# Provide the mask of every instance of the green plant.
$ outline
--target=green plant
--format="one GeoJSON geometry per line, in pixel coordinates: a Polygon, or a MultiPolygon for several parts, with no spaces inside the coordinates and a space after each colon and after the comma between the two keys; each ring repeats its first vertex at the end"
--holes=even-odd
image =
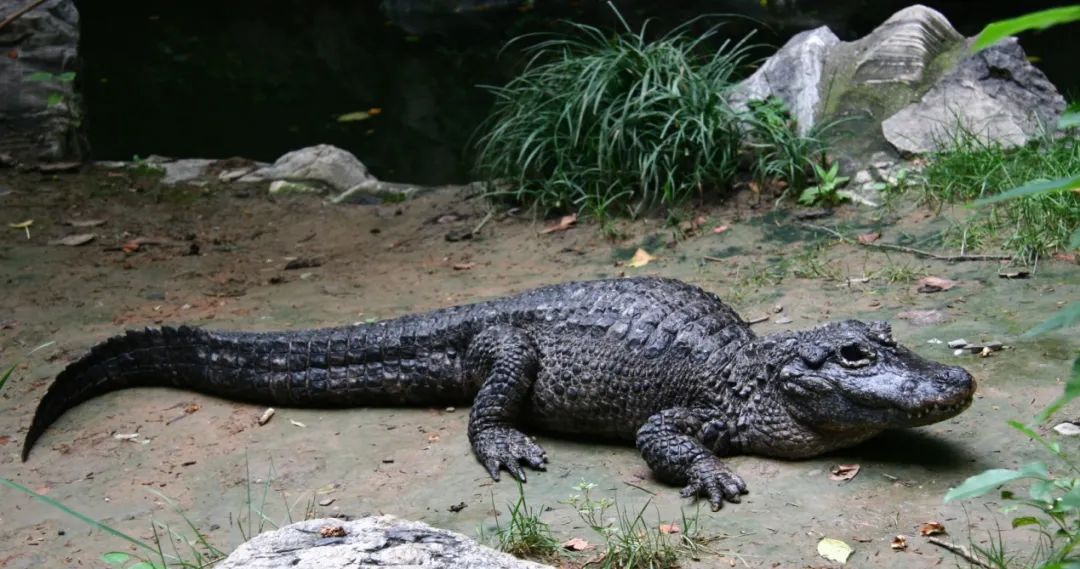
{"type": "Polygon", "coordinates": [[[804,188],[817,179],[815,167],[824,159],[824,144],[821,137],[833,124],[816,125],[807,135],[798,135],[798,126],[791,116],[785,102],[777,97],[771,96],[765,100],[748,102],[749,114],[744,120],[746,131],[744,143],[752,155],[751,173],[756,180],[764,184],[778,180],[787,184],[779,202],[791,188],[804,188]]]}
{"type": "Polygon", "coordinates": [[[921,201],[940,207],[943,203],[974,201],[975,207],[949,229],[944,236],[947,241],[962,242],[965,247],[997,245],[1013,253],[1019,260],[1033,262],[1050,251],[1080,247],[1080,194],[1068,190],[1080,186],[1080,145],[1075,137],[1042,137],[1022,147],[1011,149],[985,142],[970,132],[956,133],[950,150],[935,154],[923,172],[925,180],[921,201]],[[969,240],[971,234],[981,239],[969,240]]]}
{"type": "MultiPolygon", "coordinates": [[[[64,84],[73,82],[77,76],[76,72],[69,72],[53,73],[41,71],[30,74],[23,78],[23,82],[44,82],[64,84]]],[[[62,104],[64,101],[64,96],[62,92],[58,91],[52,91],[47,98],[47,106],[50,107],[62,104]]]]}
{"type": "Polygon", "coordinates": [[[634,32],[615,10],[623,29],[612,34],[584,24],[568,23],[572,33],[540,36],[543,40],[523,50],[528,60],[523,71],[503,87],[487,87],[495,97],[494,111],[478,132],[476,168],[479,176],[492,182],[489,195],[531,204],[543,211],[575,209],[601,219],[618,214],[636,215],[652,205],[674,206],[690,197],[729,189],[733,184],[746,148],[771,155],[759,162],[759,175],[798,176],[804,165],[799,153],[813,144],[810,138],[798,138],[787,120],[780,120],[775,104],[757,112],[737,110],[727,102],[734,75],[746,56],[747,40],[723,42],[716,50],[705,49],[718,28],[691,36],[689,22],[652,41],[644,28],[634,32]],[[744,146],[744,140],[753,140],[753,147],[744,146]]]}
{"type": "Polygon", "coordinates": [[[827,170],[821,165],[814,163],[813,168],[817,182],[816,185],[805,188],[799,196],[798,203],[809,206],[816,205],[832,206],[836,205],[851,198],[841,189],[850,178],[839,175],[839,163],[833,163],[827,170]]]}
{"type": "Polygon", "coordinates": [[[632,510],[621,507],[611,498],[596,498],[592,492],[596,487],[594,483],[581,482],[573,488],[580,493],[572,495],[564,502],[576,510],[581,520],[600,536],[604,543],[602,557],[597,563],[601,569],[668,569],[678,567],[681,546],[698,549],[700,541],[696,539],[697,517],[689,518],[683,515],[683,528],[691,532],[689,537],[673,537],[673,532],[664,532],[659,525],[653,526],[645,522],[645,513],[651,504],[649,500],[639,509],[632,510]],[[615,515],[613,519],[608,515],[613,508],[615,515]]]}
{"type": "Polygon", "coordinates": [[[560,549],[559,544],[551,534],[549,525],[540,519],[540,514],[543,508],[537,509],[529,508],[524,493],[523,485],[518,481],[518,499],[507,507],[510,517],[509,525],[503,528],[496,517],[496,534],[499,549],[516,556],[545,559],[556,556],[560,549]]]}

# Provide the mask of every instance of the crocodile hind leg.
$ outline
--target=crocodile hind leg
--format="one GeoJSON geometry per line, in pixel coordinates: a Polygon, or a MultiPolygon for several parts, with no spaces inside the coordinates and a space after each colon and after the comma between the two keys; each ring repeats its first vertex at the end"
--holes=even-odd
{"type": "Polygon", "coordinates": [[[745,482],[725,465],[715,454],[701,443],[698,437],[708,440],[716,437],[715,424],[706,411],[683,408],[671,408],[656,414],[649,418],[637,433],[637,445],[648,466],[662,479],[669,483],[686,485],[681,493],[685,498],[704,494],[714,510],[719,510],[725,500],[735,503],[740,502],[740,495],[747,492],[745,482]]]}
{"type": "Polygon", "coordinates": [[[538,370],[537,351],[529,337],[522,331],[513,327],[497,326],[486,330],[473,338],[466,355],[466,366],[472,376],[483,381],[471,409],[468,432],[471,444],[477,456],[494,480],[499,480],[500,469],[507,469],[515,479],[525,482],[526,478],[521,463],[538,470],[544,470],[547,460],[545,451],[524,434],[512,426],[528,397],[538,370]]]}

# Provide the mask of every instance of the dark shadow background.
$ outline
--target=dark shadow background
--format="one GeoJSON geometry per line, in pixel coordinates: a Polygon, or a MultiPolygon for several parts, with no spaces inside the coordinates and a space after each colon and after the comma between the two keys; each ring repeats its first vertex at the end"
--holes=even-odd
{"type": "MultiPolygon", "coordinates": [[[[381,179],[430,184],[468,181],[471,161],[469,141],[490,107],[491,97],[477,85],[504,83],[519,63],[516,49],[498,54],[505,42],[519,34],[560,29],[560,20],[569,19],[608,27],[618,24],[603,1],[437,0],[238,0],[227,1],[81,0],[83,72],[79,79],[85,97],[93,159],[131,159],[135,154],[218,158],[238,156],[270,161],[287,151],[317,143],[331,143],[352,151],[381,179]],[[382,113],[362,122],[337,122],[340,114],[378,108],[382,113]]],[[[615,3],[632,27],[652,17],[651,31],[659,32],[704,13],[738,13],[767,24],[755,39],[778,46],[799,31],[827,24],[845,41],[864,35],[909,1],[830,2],[804,1],[714,0],[656,2],[620,0],[615,3]]],[[[1067,96],[1080,90],[1074,59],[1080,52],[1077,25],[1024,35],[1022,44],[1067,96]]],[[[927,1],[944,13],[964,35],[974,35],[989,21],[1067,2],[981,2],[927,1]]],[[[759,25],[735,19],[723,31],[737,38],[759,25]]]]}

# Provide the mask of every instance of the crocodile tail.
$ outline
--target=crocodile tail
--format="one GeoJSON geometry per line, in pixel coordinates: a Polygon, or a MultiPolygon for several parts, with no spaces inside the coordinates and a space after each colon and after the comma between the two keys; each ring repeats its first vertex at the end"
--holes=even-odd
{"type": "Polygon", "coordinates": [[[59,374],[38,405],[22,450],[22,460],[26,461],[33,445],[46,429],[66,411],[84,401],[108,392],[128,387],[152,385],[177,385],[177,374],[168,374],[161,362],[171,361],[176,347],[193,346],[203,331],[188,327],[166,328],[130,331],[94,346],[86,355],[69,365],[59,374]]]}

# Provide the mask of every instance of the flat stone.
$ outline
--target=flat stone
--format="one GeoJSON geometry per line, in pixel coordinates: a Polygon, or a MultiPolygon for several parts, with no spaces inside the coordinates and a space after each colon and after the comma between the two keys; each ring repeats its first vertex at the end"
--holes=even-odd
{"type": "Polygon", "coordinates": [[[371,569],[388,567],[438,569],[543,569],[549,566],[523,560],[478,544],[462,534],[432,527],[424,523],[403,520],[390,516],[372,516],[350,521],[329,518],[298,522],[274,531],[261,534],[241,545],[216,567],[220,569],[371,569]]]}
{"type": "Polygon", "coordinates": [[[369,173],[364,165],[352,154],[335,146],[322,144],[293,151],[282,156],[272,165],[257,170],[241,177],[239,181],[246,182],[270,180],[283,180],[297,182],[313,182],[323,184],[339,192],[343,192],[366,183],[377,182],[376,178],[369,173]]]}

